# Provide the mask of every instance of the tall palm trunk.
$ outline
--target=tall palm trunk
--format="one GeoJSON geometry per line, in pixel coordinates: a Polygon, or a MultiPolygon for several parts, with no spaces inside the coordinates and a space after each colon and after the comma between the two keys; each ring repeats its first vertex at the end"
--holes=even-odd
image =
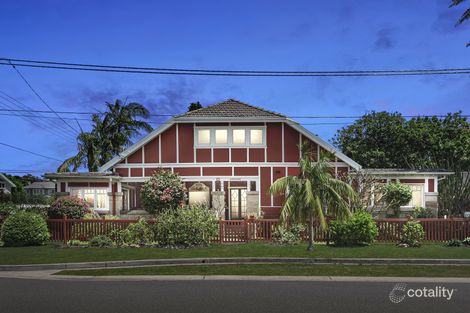
{"type": "Polygon", "coordinates": [[[307,249],[309,251],[313,251],[314,249],[314,219],[312,215],[310,215],[309,224],[309,245],[307,249]]]}

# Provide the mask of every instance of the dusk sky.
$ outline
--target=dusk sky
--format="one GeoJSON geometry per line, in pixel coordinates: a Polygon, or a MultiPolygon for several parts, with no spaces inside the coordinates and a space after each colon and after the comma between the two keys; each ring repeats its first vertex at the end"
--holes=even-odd
{"type": "MultiPolygon", "coordinates": [[[[303,71],[448,68],[469,67],[470,48],[464,46],[470,39],[470,22],[455,28],[455,23],[466,8],[465,4],[449,9],[450,0],[288,1],[25,1],[3,1],[0,11],[0,57],[96,64],[178,68],[303,71]]],[[[89,111],[103,110],[105,101],[111,102],[118,98],[142,103],[154,114],[177,114],[185,112],[189,102],[200,101],[204,106],[232,98],[291,116],[314,115],[361,115],[372,110],[398,111],[406,115],[437,114],[459,111],[470,114],[469,96],[470,82],[468,75],[389,77],[332,77],[328,78],[288,77],[202,77],[88,72],[24,68],[18,68],[34,88],[53,109],[60,111],[89,111]]],[[[76,152],[76,144],[64,122],[54,118],[36,119],[36,125],[17,116],[0,115],[0,142],[17,146],[61,160],[71,156],[76,152]]],[[[59,162],[0,146],[0,171],[33,170],[36,175],[57,169],[59,162]]],[[[37,110],[47,110],[11,66],[0,66],[0,91],[37,110]]],[[[314,123],[351,123],[354,119],[296,119],[309,129],[329,141],[341,124],[307,125],[314,123]]],[[[0,98],[0,109],[14,104],[0,98]]],[[[90,130],[89,121],[79,120],[84,130],[90,130]]],[[[155,127],[161,119],[153,117],[155,127]]],[[[75,115],[62,115],[70,119],[75,115]]],[[[76,115],[82,119],[88,116],[76,115]]]]}

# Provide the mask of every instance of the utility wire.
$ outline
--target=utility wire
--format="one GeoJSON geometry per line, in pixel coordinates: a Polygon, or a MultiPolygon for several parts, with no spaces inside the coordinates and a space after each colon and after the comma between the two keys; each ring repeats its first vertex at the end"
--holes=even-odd
{"type": "Polygon", "coordinates": [[[453,75],[470,74],[470,68],[455,68],[433,69],[399,70],[370,70],[366,71],[362,70],[354,71],[314,71],[310,72],[304,71],[275,71],[215,70],[177,69],[154,68],[122,66],[85,64],[27,60],[15,61],[17,59],[12,59],[2,58],[0,65],[6,65],[28,67],[48,69],[76,70],[85,71],[108,72],[143,74],[173,75],[210,76],[236,76],[269,77],[346,77],[379,76],[405,76],[428,75],[453,75]],[[47,65],[49,64],[58,64],[56,65],[47,65]]]}
{"type": "MultiPolygon", "coordinates": [[[[45,122],[44,119],[48,120],[46,116],[41,115],[42,113],[38,114],[32,114],[36,117],[40,117],[40,120],[35,120],[31,118],[33,116],[26,116],[21,118],[29,122],[30,122],[37,127],[42,129],[50,133],[68,140],[75,138],[75,134],[68,129],[62,129],[65,131],[61,132],[53,131],[53,129],[57,129],[59,125],[45,122]]],[[[18,100],[0,90],[0,98],[8,102],[8,103],[1,101],[0,102],[3,106],[8,108],[6,109],[0,109],[0,111],[5,110],[8,112],[8,110],[13,110],[10,112],[20,112],[33,111],[30,107],[18,100]],[[12,105],[13,106],[21,110],[12,109],[12,105]]],[[[52,112],[46,111],[50,114],[52,112]]]]}
{"type": "Polygon", "coordinates": [[[28,153],[45,158],[56,161],[61,162],[63,162],[63,160],[61,160],[51,157],[40,154],[32,151],[28,150],[15,146],[1,142],[0,141],[0,145],[1,145],[14,149],[24,152],[28,153]]]}
{"type": "Polygon", "coordinates": [[[74,128],[66,121],[56,112],[53,109],[36,91],[28,81],[23,75],[16,67],[15,65],[10,62],[10,64],[13,68],[18,74],[21,78],[31,90],[47,108],[52,112],[54,112],[57,117],[58,117],[69,127],[76,133],[78,134],[78,131],[74,128]]]}
{"type": "Polygon", "coordinates": [[[423,73],[446,72],[470,72],[470,68],[466,67],[434,69],[410,69],[388,70],[346,70],[324,71],[284,71],[262,70],[230,70],[208,69],[195,69],[173,68],[151,67],[120,66],[114,65],[90,64],[64,62],[23,59],[4,58],[0,58],[0,61],[27,63],[28,64],[39,64],[55,66],[88,68],[109,69],[135,70],[148,71],[178,72],[189,73],[218,73],[223,74],[227,73],[242,74],[292,74],[296,75],[333,74],[382,74],[394,73],[398,74],[411,73],[423,73]]]}
{"type": "MultiPolygon", "coordinates": [[[[337,116],[327,115],[323,116],[317,115],[306,115],[304,116],[286,116],[289,118],[315,119],[354,119],[361,118],[364,117],[360,115],[342,116],[337,116]]],[[[11,112],[20,112],[43,113],[48,113],[50,114],[54,112],[43,110],[39,110],[7,109],[0,109],[0,111],[11,112]]],[[[73,111],[56,111],[57,113],[64,114],[89,115],[97,114],[101,115],[105,113],[95,112],[73,111]]],[[[430,117],[445,117],[448,115],[444,115],[401,115],[402,117],[407,118],[430,117]]],[[[149,116],[158,117],[174,117],[180,114],[149,114],[149,116]]],[[[470,117],[470,115],[460,115],[463,117],[470,117]]],[[[83,118],[78,120],[84,120],[83,118]]]]}

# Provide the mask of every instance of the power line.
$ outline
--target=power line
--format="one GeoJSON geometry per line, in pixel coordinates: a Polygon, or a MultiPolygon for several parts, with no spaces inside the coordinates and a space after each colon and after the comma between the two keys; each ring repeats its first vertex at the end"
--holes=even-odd
{"type": "Polygon", "coordinates": [[[0,141],[0,145],[1,145],[24,152],[28,153],[45,158],[60,162],[63,162],[63,160],[61,160],[51,157],[40,154],[32,151],[28,150],[15,146],[1,142],[0,141]]]}
{"type": "MultiPolygon", "coordinates": [[[[32,119],[31,116],[20,117],[24,120],[31,123],[37,127],[42,129],[54,135],[68,140],[75,138],[75,134],[71,133],[69,129],[65,129],[61,132],[54,131],[50,128],[57,129],[58,125],[54,124],[46,123],[43,119],[47,117],[38,114],[33,114],[41,119],[39,121],[32,119]]],[[[0,107],[7,107],[7,109],[2,109],[6,111],[12,110],[10,111],[14,112],[18,112],[35,111],[28,106],[17,99],[16,99],[11,96],[0,90],[0,98],[8,102],[6,103],[0,100],[0,107]],[[12,105],[17,108],[20,108],[20,110],[16,111],[16,109],[12,109],[12,105]]]]}
{"type": "Polygon", "coordinates": [[[31,90],[39,99],[50,111],[55,113],[56,116],[60,118],[63,122],[75,132],[78,134],[78,131],[74,128],[57,113],[53,110],[51,106],[40,96],[28,81],[16,67],[15,65],[10,62],[10,64],[20,77],[26,84],[31,90]]]}
{"type": "MultiPolygon", "coordinates": [[[[353,119],[362,118],[363,115],[339,116],[341,115],[332,116],[334,115],[323,115],[325,116],[317,115],[306,115],[302,116],[286,116],[289,118],[314,119],[353,119]]],[[[39,110],[7,109],[0,109],[0,111],[11,112],[20,112],[43,113],[48,113],[50,114],[55,112],[43,110],[39,110]]],[[[73,111],[56,111],[57,113],[64,114],[89,115],[95,114],[102,115],[106,113],[95,112],[73,111]]],[[[448,115],[439,114],[441,115],[401,115],[402,117],[407,118],[430,117],[445,117],[448,115]]],[[[180,114],[149,114],[149,116],[158,117],[174,117],[180,114]]],[[[470,115],[459,115],[462,117],[470,117],[470,115]]],[[[86,120],[84,119],[78,119],[81,120],[86,120]]]]}
{"type": "Polygon", "coordinates": [[[75,63],[70,63],[51,61],[43,61],[20,59],[0,58],[0,65],[7,65],[51,69],[76,70],[87,71],[110,72],[145,74],[174,75],[222,76],[262,76],[266,77],[270,76],[287,77],[301,76],[305,77],[320,76],[334,76],[338,77],[355,76],[398,76],[421,75],[445,75],[470,74],[470,68],[453,68],[431,69],[411,69],[389,70],[347,70],[325,71],[277,71],[267,70],[263,71],[251,70],[230,70],[196,69],[146,67],[123,66],[75,63]]]}

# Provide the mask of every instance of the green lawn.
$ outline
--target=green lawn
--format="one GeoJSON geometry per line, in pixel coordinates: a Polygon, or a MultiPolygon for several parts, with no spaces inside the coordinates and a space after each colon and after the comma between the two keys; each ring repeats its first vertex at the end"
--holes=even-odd
{"type": "Polygon", "coordinates": [[[363,276],[378,277],[382,276],[393,277],[470,277],[470,267],[464,266],[428,266],[406,265],[325,265],[293,264],[250,264],[232,265],[227,264],[223,265],[197,265],[165,266],[126,268],[103,269],[87,270],[66,270],[56,273],[56,275],[101,276],[120,275],[247,275],[270,276],[363,276]]]}
{"type": "Polygon", "coordinates": [[[0,248],[0,264],[30,264],[76,262],[123,260],[178,258],[225,257],[306,257],[329,258],[348,258],[352,257],[361,258],[448,258],[465,259],[470,258],[470,248],[460,247],[446,247],[442,244],[426,245],[419,248],[400,248],[392,244],[378,244],[362,247],[331,247],[318,244],[314,253],[306,252],[306,244],[295,246],[277,246],[270,244],[254,243],[234,245],[215,245],[210,247],[185,249],[141,248],[128,248],[124,249],[114,248],[66,248],[52,245],[36,247],[8,248],[4,247],[0,248]]]}

